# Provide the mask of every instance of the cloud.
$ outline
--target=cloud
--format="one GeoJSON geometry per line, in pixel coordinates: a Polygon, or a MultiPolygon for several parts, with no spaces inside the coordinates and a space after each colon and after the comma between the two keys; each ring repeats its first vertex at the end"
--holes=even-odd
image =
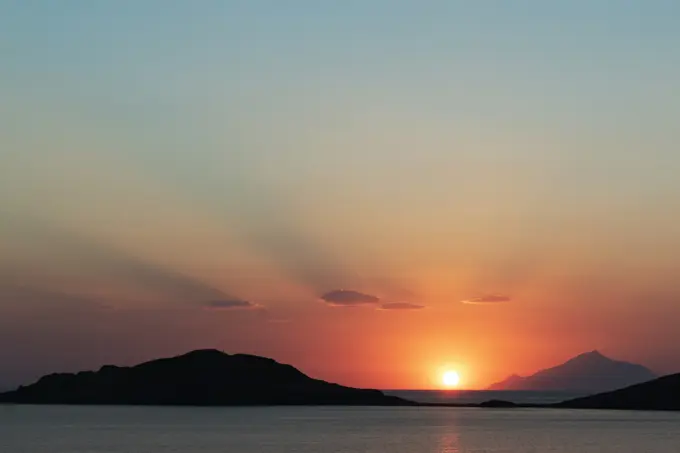
{"type": "Polygon", "coordinates": [[[330,305],[339,306],[355,306],[373,304],[377,304],[380,300],[378,297],[352,290],[334,290],[324,294],[319,298],[330,305]]]}
{"type": "Polygon", "coordinates": [[[215,300],[207,302],[203,305],[205,308],[218,310],[243,309],[250,309],[259,308],[259,305],[253,303],[245,300],[235,299],[227,299],[225,300],[215,300]]]}
{"type": "Polygon", "coordinates": [[[380,305],[379,309],[384,310],[410,310],[421,309],[425,308],[425,306],[412,303],[404,302],[392,302],[390,303],[385,303],[380,305]]]}
{"type": "Polygon", "coordinates": [[[508,296],[496,294],[489,294],[461,301],[462,303],[467,304],[492,304],[508,302],[512,299],[508,296]]]}

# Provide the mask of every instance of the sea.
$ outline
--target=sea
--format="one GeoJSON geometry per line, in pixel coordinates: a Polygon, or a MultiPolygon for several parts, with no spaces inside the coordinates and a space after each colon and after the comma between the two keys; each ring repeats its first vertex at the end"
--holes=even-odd
{"type": "Polygon", "coordinates": [[[590,410],[531,409],[494,409],[427,407],[255,407],[197,408],[193,407],[45,406],[0,405],[0,453],[355,453],[680,453],[680,413],[590,410]]]}

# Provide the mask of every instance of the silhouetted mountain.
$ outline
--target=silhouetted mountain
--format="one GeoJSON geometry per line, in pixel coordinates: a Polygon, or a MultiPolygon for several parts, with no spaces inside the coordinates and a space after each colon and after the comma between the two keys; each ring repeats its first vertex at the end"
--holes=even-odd
{"type": "Polygon", "coordinates": [[[548,391],[559,390],[581,392],[599,392],[612,390],[655,379],[656,377],[650,370],[640,365],[609,359],[597,351],[592,351],[575,357],[558,366],[540,371],[530,376],[524,377],[513,375],[505,380],[490,386],[488,390],[527,390],[548,391]]]}
{"type": "Polygon", "coordinates": [[[553,405],[554,407],[571,408],[604,409],[660,410],[680,410],[680,374],[673,374],[650,381],[613,391],[570,400],[553,405]]]}
{"type": "Polygon", "coordinates": [[[506,390],[526,390],[526,381],[528,378],[514,374],[501,381],[493,384],[486,389],[489,390],[497,390],[501,391],[506,390]]]}
{"type": "Polygon", "coordinates": [[[104,366],[99,371],[48,375],[33,384],[0,395],[0,402],[40,404],[196,405],[214,406],[219,405],[405,405],[411,403],[397,397],[387,396],[378,390],[358,389],[346,387],[311,378],[289,365],[281,364],[271,359],[243,354],[230,355],[216,350],[197,350],[177,357],[158,359],[131,367],[104,366]]]}

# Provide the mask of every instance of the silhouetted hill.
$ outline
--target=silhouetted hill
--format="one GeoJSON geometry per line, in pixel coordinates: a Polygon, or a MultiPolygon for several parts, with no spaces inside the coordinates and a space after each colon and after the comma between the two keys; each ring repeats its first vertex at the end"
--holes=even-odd
{"type": "Polygon", "coordinates": [[[405,405],[411,403],[399,398],[385,395],[377,390],[355,389],[311,378],[289,365],[281,364],[269,358],[241,354],[231,355],[215,350],[197,350],[180,356],[155,360],[130,367],[104,366],[99,371],[48,375],[33,384],[0,395],[0,402],[40,404],[195,405],[215,406],[220,405],[405,405]]]}
{"type": "Polygon", "coordinates": [[[524,377],[514,375],[489,387],[488,390],[520,390],[555,391],[559,390],[581,392],[599,392],[612,390],[655,379],[657,377],[651,371],[643,366],[626,362],[614,360],[606,357],[597,351],[592,351],[575,357],[558,366],[540,371],[530,376],[524,377]]]}
{"type": "Polygon", "coordinates": [[[673,374],[650,381],[613,391],[570,400],[553,405],[553,407],[571,408],[604,409],[662,410],[680,410],[680,374],[673,374]]]}

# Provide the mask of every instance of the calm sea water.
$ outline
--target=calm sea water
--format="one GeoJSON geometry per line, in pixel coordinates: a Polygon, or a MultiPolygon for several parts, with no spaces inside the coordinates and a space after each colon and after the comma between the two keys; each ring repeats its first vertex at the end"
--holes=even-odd
{"type": "Polygon", "coordinates": [[[520,409],[374,408],[307,407],[289,408],[180,408],[124,407],[0,406],[0,452],[5,453],[268,453],[619,453],[680,453],[680,414],[673,413],[520,409]]]}

